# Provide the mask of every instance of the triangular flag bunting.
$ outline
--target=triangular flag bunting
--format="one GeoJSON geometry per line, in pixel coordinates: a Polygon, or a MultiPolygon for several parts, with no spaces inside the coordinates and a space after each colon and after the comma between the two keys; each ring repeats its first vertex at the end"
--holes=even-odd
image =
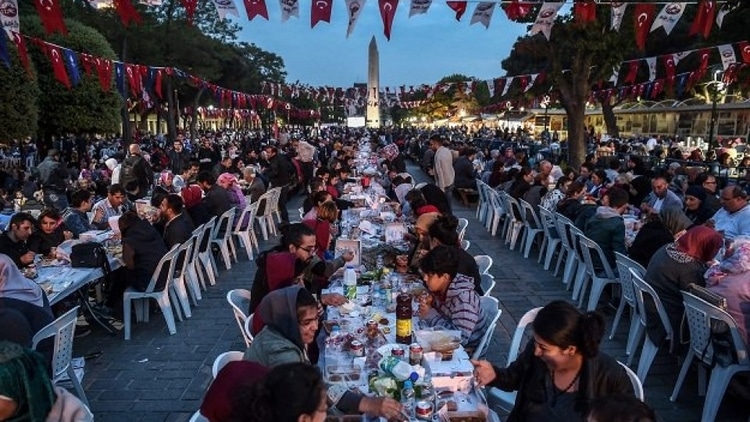
{"type": "Polygon", "coordinates": [[[458,22],[461,18],[465,12],[467,7],[467,2],[465,1],[448,1],[445,3],[449,6],[448,7],[455,11],[455,17],[458,22]]]}
{"type": "Polygon", "coordinates": [[[67,29],[64,23],[62,12],[58,3],[60,0],[34,0],[34,3],[43,25],[46,33],[51,34],[57,32],[67,35],[67,29]]]}
{"type": "Polygon", "coordinates": [[[480,23],[487,28],[488,28],[496,7],[496,2],[481,2],[477,4],[477,5],[473,13],[470,23],[470,25],[476,23],[480,23]]]}
{"type": "Polygon", "coordinates": [[[536,19],[528,35],[532,36],[540,32],[542,32],[548,40],[550,39],[551,29],[557,16],[559,10],[564,3],[562,2],[544,2],[541,7],[536,19]]]}
{"type": "Polygon", "coordinates": [[[653,23],[650,31],[652,32],[659,28],[664,28],[665,32],[669,35],[681,18],[686,8],[686,3],[682,2],[675,2],[666,4],[653,23]]]}
{"type": "Polygon", "coordinates": [[[378,0],[380,12],[384,27],[384,34],[386,39],[390,40],[391,32],[393,21],[398,5],[398,0],[378,0]]]}
{"type": "Polygon", "coordinates": [[[411,0],[410,6],[409,17],[418,14],[426,14],[432,4],[432,0],[411,0]]]}

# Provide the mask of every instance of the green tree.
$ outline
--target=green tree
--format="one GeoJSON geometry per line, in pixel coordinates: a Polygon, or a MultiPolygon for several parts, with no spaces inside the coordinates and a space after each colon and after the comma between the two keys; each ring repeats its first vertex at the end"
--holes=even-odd
{"type": "MultiPolygon", "coordinates": [[[[38,86],[43,94],[39,96],[39,131],[47,140],[50,136],[68,133],[112,133],[117,130],[120,99],[114,88],[107,92],[102,90],[98,79],[95,75],[87,76],[82,65],[78,62],[81,79],[81,84],[69,90],[54,78],[52,66],[45,52],[38,46],[29,43],[29,53],[38,70],[37,74],[38,86]]],[[[77,52],[88,53],[94,56],[115,60],[116,56],[105,38],[95,30],[71,19],[65,22],[69,32],[66,37],[59,34],[45,35],[38,18],[34,16],[22,17],[21,25],[27,34],[70,49],[77,52]]]]}
{"type": "MultiPolygon", "coordinates": [[[[7,41],[11,64],[9,68],[0,63],[0,84],[3,88],[0,92],[0,142],[6,142],[14,140],[19,140],[34,135],[37,130],[39,112],[38,107],[39,90],[36,79],[28,74],[22,65],[15,46],[12,42],[7,41]]],[[[35,74],[32,63],[31,75],[35,74]]]]}

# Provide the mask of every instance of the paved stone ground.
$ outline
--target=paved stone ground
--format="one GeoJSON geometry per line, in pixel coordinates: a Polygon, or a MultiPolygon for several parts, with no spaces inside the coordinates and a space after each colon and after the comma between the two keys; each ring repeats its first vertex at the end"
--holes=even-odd
{"type": "MultiPolygon", "coordinates": [[[[254,262],[248,261],[244,252],[239,255],[240,260],[228,271],[221,266],[217,285],[210,287],[193,311],[192,319],[177,323],[177,334],[169,336],[161,314],[152,315],[149,323],[133,324],[131,341],[124,341],[122,335],[111,336],[95,328],[92,334],[75,340],[75,356],[102,352],[101,356],[87,361],[84,387],[97,421],[112,421],[187,421],[192,413],[199,408],[202,397],[211,380],[211,364],[220,353],[231,350],[244,350],[244,343],[226,298],[227,291],[237,288],[250,288],[255,270],[254,262]]],[[[532,250],[531,259],[524,259],[518,251],[509,251],[497,237],[493,237],[474,219],[474,211],[454,202],[455,215],[470,219],[466,237],[472,242],[469,251],[472,255],[489,254],[494,260],[491,271],[498,283],[492,295],[499,298],[503,312],[488,353],[488,359],[499,365],[505,365],[510,339],[518,319],[530,308],[541,306],[554,299],[571,299],[560,280],[536,263],[537,250],[532,250]]],[[[693,369],[688,375],[678,402],[672,403],[669,399],[679,368],[677,360],[665,353],[660,353],[652,366],[645,388],[646,400],[665,421],[699,421],[703,402],[697,394],[697,373],[693,369]]],[[[745,403],[728,395],[723,401],[717,421],[746,421],[750,411],[745,403]]],[[[615,339],[603,342],[603,351],[623,361],[628,321],[623,321],[615,339]]],[[[615,311],[604,306],[601,310],[611,323],[615,311]]],[[[426,179],[419,169],[410,166],[410,172],[419,180],[426,179]]],[[[297,197],[289,205],[289,210],[296,210],[301,199],[297,197]]],[[[273,244],[275,239],[262,243],[262,249],[273,244]]]]}

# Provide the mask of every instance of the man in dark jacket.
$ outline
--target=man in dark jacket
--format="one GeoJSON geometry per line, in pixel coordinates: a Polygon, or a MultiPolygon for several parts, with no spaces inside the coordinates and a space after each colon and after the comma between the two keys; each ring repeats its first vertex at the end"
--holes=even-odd
{"type": "Polygon", "coordinates": [[[289,222],[287,207],[288,186],[292,178],[295,174],[293,165],[286,157],[279,155],[277,147],[267,146],[265,150],[267,156],[268,164],[265,174],[270,184],[269,188],[281,187],[281,192],[279,197],[278,206],[281,216],[283,222],[289,222]]]}
{"type": "Polygon", "coordinates": [[[190,153],[186,150],[184,148],[182,135],[178,135],[173,144],[173,149],[168,152],[169,164],[169,168],[174,175],[182,174],[184,168],[190,164],[190,153]]]}
{"type": "Polygon", "coordinates": [[[120,180],[120,184],[127,187],[132,186],[137,186],[137,191],[133,192],[129,192],[137,199],[144,198],[148,193],[149,189],[153,183],[154,175],[150,165],[142,156],[139,144],[131,144],[129,147],[129,156],[123,162],[121,166],[120,180]]]}
{"type": "Polygon", "coordinates": [[[454,184],[456,188],[476,189],[476,180],[474,172],[474,167],[472,162],[477,152],[472,148],[467,148],[460,152],[459,158],[454,161],[453,166],[455,175],[454,184]]]}
{"type": "MultiPolygon", "coordinates": [[[[603,205],[598,207],[593,217],[586,221],[583,231],[586,236],[598,244],[602,250],[611,268],[615,270],[616,266],[614,251],[627,255],[627,251],[625,245],[625,228],[622,214],[627,210],[629,197],[627,192],[621,189],[615,187],[608,189],[602,200],[603,205]]],[[[593,263],[596,268],[604,268],[599,258],[598,254],[592,254],[593,263]]]]}
{"type": "Polygon", "coordinates": [[[45,205],[61,211],[69,206],[66,194],[67,180],[69,176],[68,172],[60,161],[60,152],[55,149],[50,149],[46,158],[37,168],[39,175],[39,180],[43,189],[45,205]]]}
{"type": "Polygon", "coordinates": [[[215,164],[219,162],[221,156],[219,151],[217,147],[212,144],[210,140],[204,137],[202,140],[201,145],[198,151],[198,160],[200,164],[200,171],[209,171],[213,170],[215,164]]]}
{"type": "Polygon", "coordinates": [[[219,217],[225,212],[231,208],[231,206],[228,192],[222,187],[216,183],[216,179],[211,171],[202,171],[198,174],[197,181],[198,185],[202,188],[205,193],[203,200],[211,216],[219,217]]]}
{"type": "Polygon", "coordinates": [[[168,194],[162,201],[159,207],[162,215],[165,221],[164,233],[163,235],[166,246],[170,248],[177,244],[183,243],[191,238],[194,227],[192,222],[187,214],[183,212],[183,201],[181,196],[176,194],[168,194]]]}

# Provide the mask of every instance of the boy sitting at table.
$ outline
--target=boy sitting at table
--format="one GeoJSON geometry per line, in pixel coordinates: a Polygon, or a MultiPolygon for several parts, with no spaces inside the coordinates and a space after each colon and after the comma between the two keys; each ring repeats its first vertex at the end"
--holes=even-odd
{"type": "Polygon", "coordinates": [[[468,349],[473,349],[478,346],[484,333],[487,329],[490,321],[482,312],[480,298],[475,289],[473,279],[457,272],[459,260],[457,249],[445,245],[441,245],[436,247],[423,257],[420,264],[424,282],[431,295],[420,297],[419,315],[422,322],[429,326],[461,331],[461,341],[463,346],[468,349]]]}

